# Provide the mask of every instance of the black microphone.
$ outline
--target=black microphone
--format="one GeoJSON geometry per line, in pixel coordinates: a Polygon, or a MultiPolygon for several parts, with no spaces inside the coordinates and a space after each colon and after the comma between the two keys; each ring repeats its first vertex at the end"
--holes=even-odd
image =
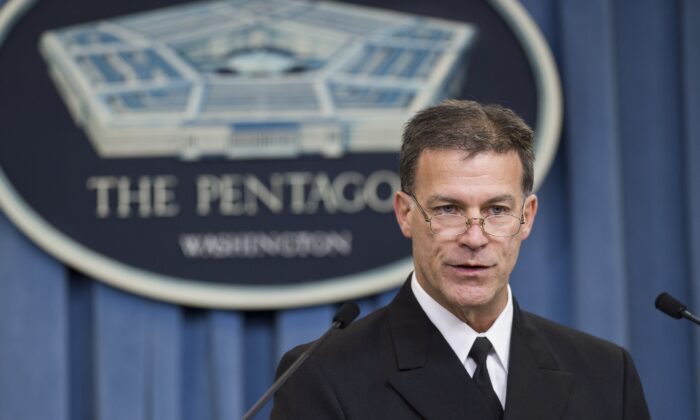
{"type": "Polygon", "coordinates": [[[335,331],[347,327],[358,316],[360,311],[357,305],[350,302],[345,302],[338,310],[333,318],[331,327],[317,340],[311,344],[309,348],[300,355],[295,361],[271,386],[249,410],[243,415],[242,420],[250,420],[261,409],[280,387],[282,387],[287,381],[301,366],[316,349],[335,331]]]}
{"type": "Polygon", "coordinates": [[[655,301],[655,307],[666,314],[676,319],[685,318],[699,325],[700,325],[700,319],[688,311],[686,306],[672,296],[665,292],[659,294],[655,301]]]}

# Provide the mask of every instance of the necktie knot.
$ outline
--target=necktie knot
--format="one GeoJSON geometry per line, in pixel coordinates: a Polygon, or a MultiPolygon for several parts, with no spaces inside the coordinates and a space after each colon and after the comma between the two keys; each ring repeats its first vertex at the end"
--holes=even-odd
{"type": "Polygon", "coordinates": [[[470,351],[468,356],[474,360],[478,365],[485,363],[488,355],[492,348],[491,342],[485,337],[477,337],[470,351]]]}

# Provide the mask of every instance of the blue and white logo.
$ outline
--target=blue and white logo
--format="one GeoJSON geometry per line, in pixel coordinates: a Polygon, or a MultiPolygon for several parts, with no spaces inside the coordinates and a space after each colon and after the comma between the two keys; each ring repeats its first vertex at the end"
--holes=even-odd
{"type": "Polygon", "coordinates": [[[417,111],[446,98],[458,97],[505,104],[520,113],[537,131],[536,185],[541,183],[556,149],[561,121],[561,94],[552,58],[537,29],[518,3],[507,0],[445,0],[401,3],[401,10],[391,10],[375,0],[370,7],[352,3],[296,0],[230,0],[208,1],[150,0],[110,2],[9,0],[0,10],[0,62],[5,82],[0,100],[4,115],[0,148],[0,207],[29,237],[61,261],[111,285],[149,297],[195,306],[248,309],[286,307],[337,301],[379,292],[400,284],[412,268],[410,245],[398,232],[392,210],[393,192],[399,188],[397,169],[403,124],[417,111]]]}
{"type": "Polygon", "coordinates": [[[75,120],[84,129],[98,154],[103,158],[169,156],[191,159],[214,156],[236,159],[293,157],[304,155],[338,157],[348,153],[396,152],[399,148],[401,125],[416,111],[459,92],[469,45],[474,41],[475,29],[470,25],[337,3],[282,0],[247,0],[197,3],[50,31],[42,37],[41,46],[51,74],[75,120]]]}

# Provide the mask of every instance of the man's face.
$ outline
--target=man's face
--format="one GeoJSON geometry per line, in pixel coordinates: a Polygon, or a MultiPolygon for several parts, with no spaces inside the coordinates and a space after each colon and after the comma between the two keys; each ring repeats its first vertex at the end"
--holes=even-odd
{"type": "Polygon", "coordinates": [[[463,320],[475,314],[495,319],[507,303],[507,282],[517,260],[521,241],[529,236],[537,208],[537,199],[533,194],[524,199],[522,189],[522,165],[515,151],[502,154],[487,152],[470,156],[459,150],[426,150],[419,156],[413,194],[429,216],[446,213],[458,213],[474,219],[505,212],[519,217],[524,210],[525,223],[515,237],[496,237],[485,234],[476,222],[460,236],[439,236],[432,233],[422,214],[406,193],[397,193],[394,203],[397,219],[404,235],[412,239],[412,247],[417,279],[423,288],[439,303],[463,320]]]}

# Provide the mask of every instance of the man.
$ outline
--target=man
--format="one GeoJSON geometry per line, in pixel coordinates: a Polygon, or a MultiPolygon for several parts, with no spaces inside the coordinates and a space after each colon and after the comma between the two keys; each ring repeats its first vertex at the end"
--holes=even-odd
{"type": "MultiPolygon", "coordinates": [[[[640,382],[629,353],[616,345],[564,327],[521,310],[513,298],[508,283],[522,241],[529,236],[537,212],[538,200],[533,193],[533,132],[513,111],[497,106],[485,106],[469,101],[447,101],[418,113],[405,127],[400,159],[401,192],[396,193],[393,205],[401,232],[411,240],[415,270],[391,304],[362,319],[329,339],[276,395],[272,419],[524,419],[531,420],[564,419],[599,420],[610,419],[642,420],[650,418],[640,382]]],[[[279,371],[286,369],[306,347],[302,346],[287,353],[280,364],[279,371]]]]}

